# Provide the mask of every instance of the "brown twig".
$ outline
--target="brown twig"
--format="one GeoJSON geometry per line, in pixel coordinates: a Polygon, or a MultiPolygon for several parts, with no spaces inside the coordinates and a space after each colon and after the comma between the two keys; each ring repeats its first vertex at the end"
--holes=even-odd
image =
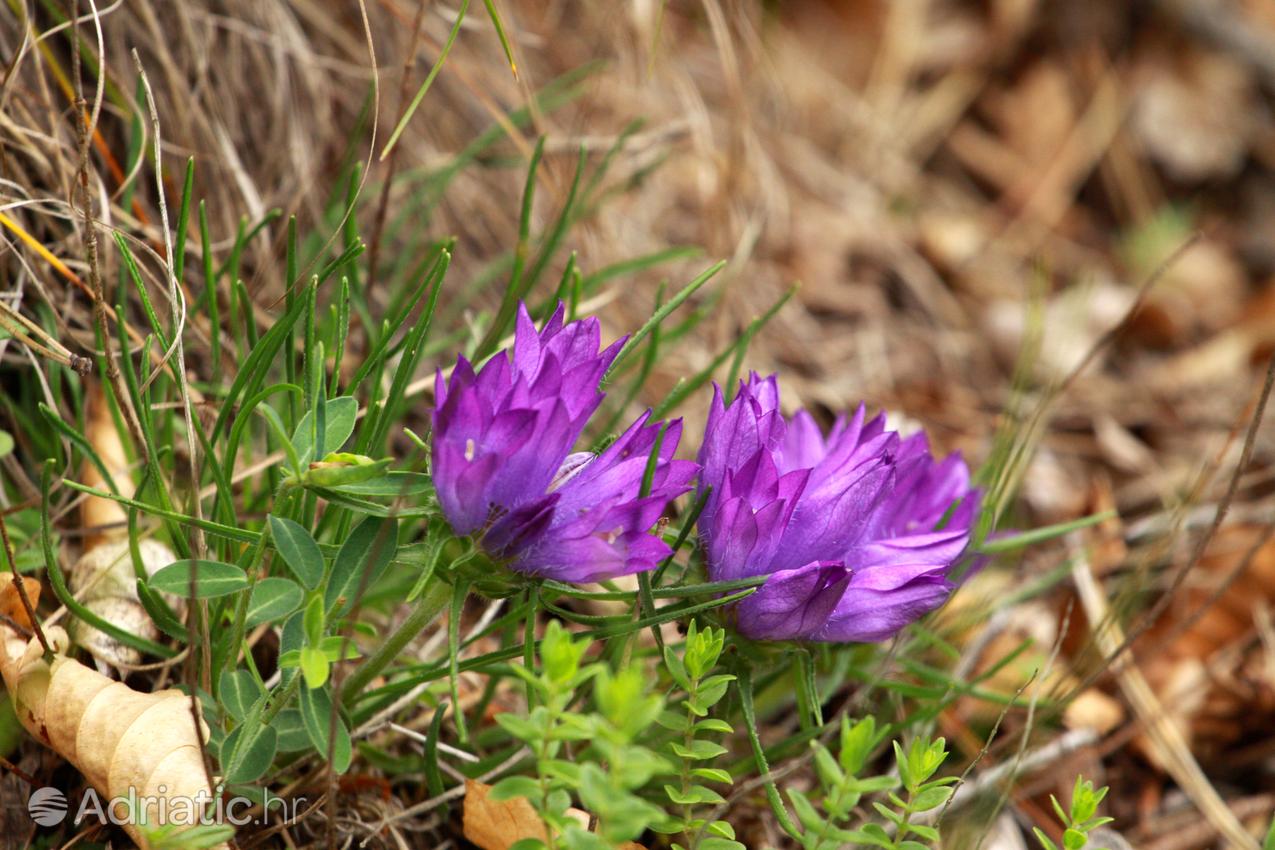
{"type": "Polygon", "coordinates": [[[1275,355],[1268,364],[1263,383],[1245,438],[1240,458],[1234,469],[1223,497],[1219,502],[1212,521],[1204,535],[1199,538],[1188,560],[1174,575],[1168,587],[1152,607],[1127,633],[1125,640],[1105,661],[1104,668],[1115,662],[1123,652],[1129,649],[1159,619],[1190,572],[1199,562],[1208,546],[1224,522],[1237,492],[1241,476],[1250,463],[1255,449],[1256,439],[1275,381],[1275,355]]]}
{"type": "Polygon", "coordinates": [[[1264,546],[1275,536],[1275,517],[1272,517],[1264,526],[1237,564],[1203,602],[1188,615],[1174,625],[1167,635],[1163,636],[1162,643],[1166,645],[1172,642],[1196,624],[1207,611],[1213,607],[1248,569],[1264,546]]]}
{"type": "Polygon", "coordinates": [[[0,767],[12,773],[34,788],[42,787],[42,783],[0,755],[0,767]]]}
{"type": "MultiPolygon", "coordinates": [[[[96,226],[89,189],[89,145],[91,129],[88,125],[87,107],[81,75],[81,66],[79,24],[79,0],[73,3],[72,48],[72,76],[75,94],[75,121],[79,157],[77,185],[84,228],[84,237],[93,307],[94,322],[103,346],[102,354],[106,375],[133,438],[135,447],[145,459],[149,459],[147,445],[129,394],[123,384],[121,374],[114,356],[112,338],[107,326],[107,306],[100,272],[96,226]]],[[[117,321],[122,321],[122,317],[115,316],[117,321]]]]}
{"type": "MultiPolygon", "coordinates": [[[[387,218],[390,192],[397,168],[400,146],[396,145],[390,154],[369,241],[367,291],[374,290],[378,269],[378,262],[384,228],[387,218]]],[[[426,7],[426,0],[419,0],[402,66],[396,126],[405,113],[410,96],[409,83],[422,30],[426,7]]]]}
{"type": "Polygon", "coordinates": [[[53,651],[39,624],[34,607],[26,591],[25,583],[18,571],[14,552],[7,529],[3,514],[0,512],[0,538],[14,578],[14,585],[27,617],[35,634],[47,655],[53,651]]]}

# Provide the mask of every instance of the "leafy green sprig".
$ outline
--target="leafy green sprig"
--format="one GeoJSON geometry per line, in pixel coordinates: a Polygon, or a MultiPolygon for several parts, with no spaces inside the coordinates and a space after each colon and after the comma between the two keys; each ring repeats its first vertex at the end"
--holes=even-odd
{"type": "MultiPolygon", "coordinates": [[[[1108,788],[1095,789],[1093,783],[1078,775],[1073,789],[1070,807],[1066,810],[1052,794],[1050,799],[1055,812],[1065,827],[1062,840],[1064,850],[1079,850],[1090,847],[1090,834],[1095,830],[1114,820],[1110,817],[1098,816],[1097,809],[1108,792],[1108,788]]],[[[1038,827],[1034,827],[1033,831],[1044,850],[1059,850],[1056,844],[1038,827]]]]}
{"type": "Polygon", "coordinates": [[[637,793],[655,776],[672,771],[671,765],[652,750],[639,744],[664,708],[661,696],[650,694],[640,667],[631,665],[613,673],[605,663],[582,664],[590,640],[573,638],[558,620],[552,620],[539,646],[540,669],[512,668],[534,690],[538,703],[524,716],[506,712],[496,717],[504,730],[527,745],[535,757],[535,776],[512,776],[501,780],[492,787],[491,798],[498,801],[524,796],[541,817],[548,842],[538,838],[525,838],[514,845],[517,850],[602,850],[633,840],[665,814],[637,793]],[[592,679],[595,712],[571,710],[579,690],[592,679]],[[586,829],[569,811],[574,797],[596,818],[595,830],[586,829]],[[569,744],[583,744],[583,750],[572,759],[566,751],[569,744]]]}
{"type": "Polygon", "coordinates": [[[689,624],[683,651],[680,656],[669,645],[664,648],[664,663],[676,686],[686,695],[678,708],[661,713],[659,723],[681,736],[668,744],[669,757],[678,765],[677,784],[664,784],[664,792],[679,813],[660,826],[660,831],[682,835],[687,844],[673,844],[676,850],[741,850],[745,847],[735,839],[734,829],[723,820],[708,821],[696,813],[696,806],[722,804],[725,800],[719,792],[702,783],[706,781],[729,785],[734,781],[727,770],[709,765],[728,751],[722,744],[703,738],[704,734],[731,734],[735,729],[724,719],[709,716],[712,708],[724,698],[734,675],[713,673],[725,643],[725,630],[710,627],[701,631],[693,619],[689,624]]]}
{"type": "Polygon", "coordinates": [[[797,788],[786,789],[803,830],[800,840],[803,850],[830,850],[848,845],[879,847],[888,850],[922,850],[938,846],[940,837],[937,828],[912,822],[916,815],[943,806],[951,795],[957,777],[932,778],[947,756],[944,739],[916,738],[905,751],[897,742],[893,743],[898,775],[861,776],[873,752],[889,732],[888,727],[878,730],[873,716],[852,723],[846,716],[842,720],[839,751],[836,757],[821,743],[814,743],[814,764],[823,796],[817,803],[797,788]],[[866,797],[884,792],[889,803],[871,799],[871,806],[892,827],[891,831],[879,823],[864,823],[856,828],[847,828],[866,797]],[[901,787],[904,795],[895,792],[901,787]]]}

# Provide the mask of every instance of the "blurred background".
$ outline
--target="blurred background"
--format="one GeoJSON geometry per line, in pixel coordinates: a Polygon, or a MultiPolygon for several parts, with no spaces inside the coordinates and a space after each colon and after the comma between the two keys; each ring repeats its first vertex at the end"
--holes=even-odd
{"type": "MultiPolygon", "coordinates": [[[[120,1],[98,5],[106,75],[86,67],[85,109],[100,103],[99,134],[90,141],[94,195],[106,223],[162,244],[154,179],[131,180],[133,128],[144,124],[136,61],[146,70],[160,121],[170,208],[189,157],[217,250],[278,209],[318,239],[341,237],[340,199],[361,185],[362,221],[380,221],[366,297],[382,309],[393,296],[375,282],[413,264],[426,233],[459,239],[443,312],[498,304],[532,148],[545,137],[531,218],[537,233],[550,227],[571,196],[578,158],[607,171],[574,214],[567,243],[581,268],[620,280],[591,301],[614,337],[649,317],[665,280],[678,287],[714,259],[729,260],[711,295],[696,296],[708,319],[654,362],[644,404],[659,401],[681,377],[708,368],[796,285],[793,295],[755,335],[742,367],[783,373],[786,401],[831,415],[861,401],[928,429],[935,443],[1018,478],[1006,524],[1024,529],[1114,509],[1119,517],[986,570],[947,611],[994,689],[1076,697],[1044,720],[1012,712],[979,769],[1014,763],[1032,729],[1036,768],[1005,792],[1011,805],[984,846],[1026,847],[1020,826],[1049,824],[1048,793],[1064,795],[1077,771],[1114,788],[1107,807],[1133,846],[1169,850],[1215,846],[1235,823],[1251,828],[1275,810],[1275,547],[1265,545],[1272,526],[1272,430],[1261,426],[1246,440],[1275,338],[1275,125],[1275,4],[1264,0],[1001,0],[602,2],[497,1],[517,73],[478,3],[470,11],[442,68],[389,158],[378,154],[446,43],[458,12],[454,3],[308,0],[120,1]],[[1089,621],[1109,613],[1084,595],[1096,587],[1134,639],[1131,664],[1106,669],[1089,621]],[[655,253],[668,261],[628,273],[622,263],[655,253]]],[[[0,207],[83,279],[82,229],[70,209],[79,166],[64,3],[9,1],[0,16],[0,207]]],[[[93,350],[92,316],[81,293],[10,230],[3,231],[0,280],[13,303],[37,298],[56,306],[60,340],[74,351],[93,350]]],[[[285,290],[281,218],[235,258],[264,328],[285,290]]],[[[998,712],[972,700],[943,715],[940,730],[975,753],[998,712]]],[[[117,275],[121,258],[109,242],[100,246],[104,275],[117,275]]],[[[21,355],[7,348],[5,386],[21,380],[21,355]]],[[[682,410],[695,434],[699,395],[682,410]]],[[[202,359],[203,378],[221,367],[202,359]]]]}

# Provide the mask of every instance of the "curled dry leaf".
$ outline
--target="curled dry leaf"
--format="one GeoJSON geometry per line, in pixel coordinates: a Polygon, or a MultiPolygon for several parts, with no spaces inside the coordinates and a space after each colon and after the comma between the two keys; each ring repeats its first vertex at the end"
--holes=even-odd
{"type": "MultiPolygon", "coordinates": [[[[520,796],[506,801],[490,800],[491,785],[467,779],[463,816],[464,837],[483,850],[506,850],[521,840],[531,838],[546,840],[544,824],[528,800],[520,796]]],[[[572,807],[567,813],[583,826],[588,827],[590,817],[586,812],[572,807]]],[[[620,850],[646,850],[640,845],[629,841],[620,850]]]]}
{"type": "MultiPolygon", "coordinates": [[[[84,552],[70,572],[70,589],[87,608],[105,620],[133,634],[152,640],[159,638],[158,629],[138,598],[135,572],[125,525],[128,516],[116,501],[89,495],[81,506],[81,518],[86,531],[84,552]]],[[[123,492],[131,479],[127,456],[101,387],[96,384],[91,388],[86,436],[101,459],[115,486],[123,492]]],[[[69,636],[96,659],[99,669],[106,673],[107,666],[135,666],[143,659],[137,650],[79,620],[73,620],[68,624],[69,636]]],[[[178,559],[170,548],[156,541],[144,540],[139,545],[143,569],[148,576],[178,559]]],[[[86,462],[81,476],[87,485],[100,489],[109,489],[109,484],[94,464],[86,462]]]]}
{"type": "MultiPolygon", "coordinates": [[[[45,628],[45,635],[56,653],[47,660],[38,640],[22,637],[9,626],[0,624],[0,671],[14,703],[19,720],[31,734],[71,763],[106,801],[134,794],[145,809],[146,821],[154,826],[195,824],[200,814],[196,805],[213,801],[200,749],[209,732],[206,727],[195,728],[190,697],[177,690],[141,693],[61,654],[70,642],[61,627],[45,628]]],[[[122,827],[143,850],[149,847],[136,821],[122,827]]],[[[0,576],[0,585],[12,585],[12,578],[0,576]]]]}

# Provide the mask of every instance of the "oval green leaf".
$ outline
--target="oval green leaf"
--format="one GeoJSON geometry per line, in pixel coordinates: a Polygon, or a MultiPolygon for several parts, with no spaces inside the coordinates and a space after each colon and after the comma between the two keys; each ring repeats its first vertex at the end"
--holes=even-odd
{"type": "Polygon", "coordinates": [[[432,483],[428,475],[422,473],[399,471],[393,471],[367,481],[342,484],[335,488],[344,493],[355,495],[389,498],[425,495],[432,491],[432,483]]]}
{"type": "Polygon", "coordinates": [[[271,535],[275,547],[289,568],[307,589],[315,589],[321,581],[325,570],[325,563],[320,548],[309,531],[294,521],[270,515],[269,519],[271,535]]]}
{"type": "Polygon", "coordinates": [[[248,783],[257,780],[269,770],[277,751],[277,731],[271,726],[258,723],[240,725],[229,734],[222,748],[225,758],[223,762],[224,778],[225,783],[248,783]]]}
{"type": "Polygon", "coordinates": [[[299,585],[289,579],[278,577],[270,577],[261,580],[253,587],[245,619],[246,625],[250,628],[282,618],[298,608],[305,594],[299,585]]]}
{"type": "Polygon", "coordinates": [[[353,529],[337,554],[325,593],[325,604],[328,610],[342,613],[350,607],[360,587],[371,588],[393,559],[397,549],[397,521],[393,519],[369,516],[353,529]]]}
{"type": "Polygon", "coordinates": [[[255,702],[264,694],[264,690],[248,670],[238,670],[234,671],[223,671],[219,678],[218,689],[218,699],[229,715],[236,721],[242,723],[255,702]]]}
{"type": "Polygon", "coordinates": [[[302,648],[299,654],[299,664],[306,686],[311,689],[322,687],[327,682],[330,666],[328,659],[320,648],[307,646],[302,648]]]}
{"type": "Polygon", "coordinates": [[[310,744],[308,733],[303,722],[299,709],[289,708],[281,711],[270,724],[276,729],[278,737],[278,751],[287,753],[301,751],[309,748],[310,744]]]}
{"type": "Polygon", "coordinates": [[[192,559],[177,561],[161,569],[151,577],[149,584],[152,589],[187,598],[191,596],[192,574],[195,582],[194,598],[204,599],[220,597],[248,587],[248,580],[244,571],[237,566],[217,561],[192,559]]]}
{"type": "Polygon", "coordinates": [[[326,759],[330,755],[330,765],[336,773],[344,773],[349,767],[352,756],[351,739],[342,718],[338,715],[333,724],[331,696],[326,688],[313,689],[301,688],[299,702],[302,719],[311,743],[315,750],[326,759]],[[329,730],[335,725],[335,738],[329,738],[329,730]]]}
{"type": "MultiPolygon", "coordinates": [[[[357,420],[358,405],[356,400],[348,395],[325,401],[324,407],[324,430],[323,449],[324,453],[339,451],[352,434],[357,420]]],[[[308,411],[301,419],[293,433],[292,444],[303,468],[314,459],[313,431],[314,427],[314,411],[308,411]]]]}

